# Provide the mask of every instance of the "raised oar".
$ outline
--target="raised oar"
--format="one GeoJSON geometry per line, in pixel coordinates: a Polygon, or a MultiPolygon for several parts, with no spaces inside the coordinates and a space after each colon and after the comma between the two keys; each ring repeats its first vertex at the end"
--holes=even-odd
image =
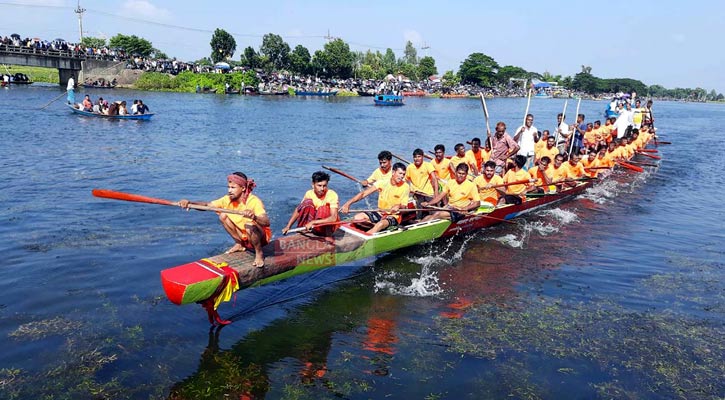
{"type": "Polygon", "coordinates": [[[641,155],[649,157],[653,159],[659,160],[662,158],[659,156],[650,154],[645,152],[637,151],[636,153],[641,155]]]}
{"type": "Polygon", "coordinates": [[[435,158],[431,156],[426,154],[423,154],[423,157],[429,160],[433,160],[435,158]]]}
{"type": "Polygon", "coordinates": [[[56,97],[52,100],[42,107],[39,109],[42,110],[46,108],[51,104],[56,101],[60,98],[67,94],[67,92],[63,92],[58,96],[56,97]]]}
{"type": "Polygon", "coordinates": [[[482,105],[482,107],[484,112],[486,127],[488,140],[490,140],[490,136],[491,136],[490,132],[489,119],[489,115],[485,99],[485,97],[482,92],[481,94],[480,92],[480,98],[482,105]]]}
{"type": "Polygon", "coordinates": [[[571,140],[569,152],[567,154],[571,155],[573,148],[574,140],[576,136],[576,132],[578,120],[579,108],[580,110],[581,96],[578,100],[576,109],[576,113],[574,115],[574,123],[575,127],[570,137],[570,142],[571,140]]]}
{"type": "Polygon", "coordinates": [[[526,116],[528,115],[530,107],[531,97],[532,93],[532,89],[530,88],[528,92],[528,97],[527,104],[523,119],[523,123],[524,127],[526,123],[526,116]]]}
{"type": "Polygon", "coordinates": [[[336,168],[323,165],[322,164],[322,168],[338,174],[349,179],[354,181],[362,185],[362,180],[359,180],[359,179],[336,168]]]}
{"type": "MultiPolygon", "coordinates": [[[[566,115],[565,115],[568,103],[568,98],[565,102],[562,114],[562,122],[566,121],[565,120],[566,115]]],[[[556,127],[555,145],[558,146],[559,142],[559,134],[560,134],[559,130],[559,126],[556,127]]]]}
{"type": "MultiPolygon", "coordinates": [[[[164,199],[157,198],[134,194],[104,189],[93,189],[92,193],[94,197],[113,199],[117,200],[155,204],[178,207],[179,203],[164,199]]],[[[189,203],[188,207],[196,210],[220,212],[230,214],[244,215],[244,211],[233,210],[209,206],[189,203]]]]}
{"type": "Polygon", "coordinates": [[[633,171],[640,172],[644,172],[644,169],[641,167],[627,163],[628,162],[616,161],[616,164],[624,168],[629,169],[633,171]]]}

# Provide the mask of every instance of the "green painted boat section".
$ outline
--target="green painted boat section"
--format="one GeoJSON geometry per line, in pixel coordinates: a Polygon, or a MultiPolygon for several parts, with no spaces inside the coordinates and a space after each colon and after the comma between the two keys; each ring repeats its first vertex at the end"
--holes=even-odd
{"type": "Polygon", "coordinates": [[[223,277],[219,276],[212,279],[196,282],[187,286],[185,289],[181,304],[190,304],[208,299],[213,295],[221,283],[222,283],[223,277]]]}
{"type": "Polygon", "coordinates": [[[370,257],[383,253],[433,240],[441,236],[452,223],[447,220],[436,220],[403,229],[382,232],[368,239],[359,247],[353,251],[345,252],[328,253],[306,260],[289,271],[257,281],[251,286],[258,286],[337,265],[342,265],[353,261],[370,257]]]}

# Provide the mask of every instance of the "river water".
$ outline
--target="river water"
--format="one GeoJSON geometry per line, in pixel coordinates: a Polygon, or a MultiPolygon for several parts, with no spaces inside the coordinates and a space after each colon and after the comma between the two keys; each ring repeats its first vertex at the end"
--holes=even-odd
{"type": "MultiPolygon", "coordinates": [[[[370,98],[277,98],[89,90],[93,98],[143,99],[157,115],[149,122],[95,120],[73,115],[59,100],[40,112],[39,108],[61,93],[58,88],[30,86],[0,89],[2,119],[0,133],[0,252],[5,260],[0,271],[0,398],[169,398],[173,399],[280,398],[377,398],[475,399],[486,398],[716,398],[725,396],[725,351],[724,216],[725,180],[721,171],[725,158],[720,131],[725,124],[723,105],[654,102],[660,138],[674,144],[658,147],[662,165],[640,174],[620,171],[579,198],[486,231],[424,245],[241,292],[218,310],[235,322],[219,330],[210,330],[203,310],[195,305],[178,307],[166,300],[159,281],[160,270],[222,252],[232,244],[212,213],[187,212],[171,207],[92,198],[92,188],[106,188],[168,199],[212,200],[225,194],[225,175],[241,170],[258,181],[256,192],[265,202],[276,236],[309,184],[309,176],[323,165],[335,166],[363,179],[377,166],[376,154],[384,148],[409,157],[414,147],[448,146],[486,134],[479,101],[408,98],[401,108],[374,107],[370,98]]],[[[491,118],[519,126],[526,99],[493,99],[489,101],[491,118]]],[[[564,100],[531,100],[538,129],[551,129],[564,100]]],[[[343,201],[358,192],[357,184],[335,175],[330,182],[343,201]]],[[[582,101],[581,110],[589,120],[599,119],[606,102],[582,101]]]]}

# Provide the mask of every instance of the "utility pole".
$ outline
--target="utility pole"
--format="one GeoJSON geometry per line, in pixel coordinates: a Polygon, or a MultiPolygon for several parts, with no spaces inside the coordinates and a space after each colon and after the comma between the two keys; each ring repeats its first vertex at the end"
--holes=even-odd
{"type": "Polygon", "coordinates": [[[428,49],[431,47],[429,46],[424,42],[422,47],[420,48],[423,50],[425,50],[425,55],[428,56],[428,49]]]}
{"type": "Polygon", "coordinates": [[[329,28],[326,36],[324,36],[325,39],[329,41],[336,40],[337,38],[330,35],[330,33],[329,28]]]}
{"type": "Polygon", "coordinates": [[[73,11],[78,14],[79,32],[79,43],[82,42],[83,36],[82,21],[82,17],[83,13],[87,10],[85,8],[81,8],[80,4],[80,0],[78,0],[77,7],[77,9],[73,11]]]}

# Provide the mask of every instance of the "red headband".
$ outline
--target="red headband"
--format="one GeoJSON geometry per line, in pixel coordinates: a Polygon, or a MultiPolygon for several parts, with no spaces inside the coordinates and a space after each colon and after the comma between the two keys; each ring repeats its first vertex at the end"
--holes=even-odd
{"type": "Polygon", "coordinates": [[[241,187],[247,188],[249,192],[250,191],[256,186],[255,181],[251,179],[248,181],[246,180],[242,177],[238,175],[234,174],[230,174],[227,178],[228,181],[231,182],[235,183],[241,187]]]}

